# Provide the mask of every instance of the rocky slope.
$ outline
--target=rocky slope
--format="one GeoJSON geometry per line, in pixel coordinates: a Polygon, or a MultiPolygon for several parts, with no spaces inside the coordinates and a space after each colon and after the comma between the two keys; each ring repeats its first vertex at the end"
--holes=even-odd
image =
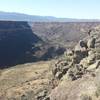
{"type": "MultiPolygon", "coordinates": [[[[79,42],[75,47],[73,50],[69,50],[65,53],[65,57],[66,56],[64,60],[59,60],[51,67],[53,68],[52,71],[55,79],[59,80],[60,82],[57,87],[53,90],[52,91],[50,95],[50,100],[99,100],[100,98],[100,81],[99,77],[100,71],[100,48],[96,45],[99,43],[98,40],[100,38],[98,38],[100,30],[95,30],[91,32],[92,36],[89,36],[86,42],[86,38],[80,41],[79,42]]],[[[95,27],[95,29],[100,29],[99,27],[95,27]]]]}

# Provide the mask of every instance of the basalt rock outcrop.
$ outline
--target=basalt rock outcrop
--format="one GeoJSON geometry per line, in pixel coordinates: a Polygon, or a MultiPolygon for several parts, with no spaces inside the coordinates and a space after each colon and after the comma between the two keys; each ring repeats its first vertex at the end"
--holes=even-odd
{"type": "MultiPolygon", "coordinates": [[[[93,34],[91,35],[89,35],[88,38],[86,38],[82,40],[79,41],[73,50],[67,50],[64,54],[64,56],[62,60],[58,60],[54,65],[52,71],[52,73],[55,79],[56,79],[60,82],[57,87],[53,90],[52,91],[50,95],[50,100],[99,100],[100,98],[100,93],[99,89],[100,85],[99,86],[100,81],[99,77],[100,67],[100,50],[98,46],[97,45],[98,38],[93,34]]],[[[97,33],[96,35],[98,35],[97,33]]]]}
{"type": "Polygon", "coordinates": [[[60,79],[66,74],[68,75],[65,75],[69,77],[73,80],[77,79],[78,78],[82,77],[82,75],[94,68],[97,68],[99,65],[100,64],[99,61],[96,56],[95,40],[95,38],[90,36],[88,40],[87,41],[87,42],[83,40],[80,40],[77,44],[73,50],[67,50],[65,54],[65,59],[63,60],[57,60],[59,61],[55,63],[52,70],[53,74],[56,78],[60,79]]]}

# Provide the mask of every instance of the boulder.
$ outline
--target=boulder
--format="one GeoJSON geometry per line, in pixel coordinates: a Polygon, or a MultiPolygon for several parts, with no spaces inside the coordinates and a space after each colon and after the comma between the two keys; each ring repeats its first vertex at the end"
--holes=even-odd
{"type": "Polygon", "coordinates": [[[63,75],[66,74],[67,70],[68,72],[69,66],[66,67],[65,65],[62,69],[62,73],[63,75]]]}
{"type": "Polygon", "coordinates": [[[57,61],[53,66],[52,64],[52,73],[55,78],[60,79],[65,73],[66,75],[67,70],[68,72],[69,66],[67,62],[68,61],[63,60],[59,60],[61,61],[57,61]]]}
{"type": "Polygon", "coordinates": [[[90,49],[88,52],[88,56],[96,53],[94,49],[90,49]]]}
{"type": "Polygon", "coordinates": [[[82,59],[88,55],[88,52],[86,43],[84,41],[80,40],[78,44],[75,46],[74,55],[75,58],[77,63],[79,63],[82,59]]]}
{"type": "Polygon", "coordinates": [[[100,65],[100,60],[97,60],[96,62],[88,67],[87,70],[92,70],[97,69],[100,65]]]}
{"type": "Polygon", "coordinates": [[[58,86],[59,87],[57,87],[51,91],[50,96],[50,100],[99,100],[98,98],[94,99],[93,97],[95,97],[95,95],[97,88],[95,82],[96,81],[92,78],[87,76],[85,77],[84,77],[80,79],[73,81],[74,82],[68,81],[66,80],[61,82],[58,86]]]}
{"type": "MultiPolygon", "coordinates": [[[[47,94],[47,90],[45,90],[41,91],[36,97],[36,100],[45,100],[47,94]]],[[[26,99],[25,98],[25,100],[26,100],[26,99]]]]}
{"type": "Polygon", "coordinates": [[[80,65],[81,65],[86,69],[89,65],[88,60],[87,62],[87,58],[88,57],[84,58],[80,61],[80,65]]]}
{"type": "Polygon", "coordinates": [[[74,58],[73,56],[74,61],[76,64],[80,63],[80,62],[83,58],[87,57],[88,53],[88,51],[76,51],[74,54],[74,58]]]}
{"type": "Polygon", "coordinates": [[[87,43],[88,48],[95,48],[95,43],[96,39],[94,37],[90,37],[87,43]]]}
{"type": "Polygon", "coordinates": [[[80,61],[80,65],[82,65],[85,69],[89,67],[88,66],[94,63],[95,63],[96,57],[96,55],[94,54],[90,55],[88,57],[84,58],[80,61]]]}
{"type": "Polygon", "coordinates": [[[75,46],[75,51],[85,51],[87,48],[87,44],[82,40],[78,41],[80,42],[75,46]]]}
{"type": "Polygon", "coordinates": [[[57,72],[55,76],[55,78],[60,79],[61,79],[62,75],[63,76],[62,72],[57,72]]]}
{"type": "Polygon", "coordinates": [[[58,71],[59,70],[55,67],[53,68],[52,69],[52,74],[55,76],[58,71]]]}
{"type": "Polygon", "coordinates": [[[68,49],[67,52],[67,56],[73,56],[73,52],[74,53],[71,49],[68,49]]]}
{"type": "Polygon", "coordinates": [[[62,68],[63,66],[67,66],[68,64],[66,60],[58,60],[57,64],[56,62],[55,65],[57,68],[62,68]]]}
{"type": "Polygon", "coordinates": [[[89,65],[94,63],[96,59],[96,55],[94,54],[92,54],[87,57],[87,61],[89,65]]]}
{"type": "Polygon", "coordinates": [[[63,79],[67,79],[72,81],[82,77],[82,76],[85,72],[84,68],[80,65],[78,64],[75,65],[67,71],[67,74],[65,76],[68,78],[63,77],[63,79]]]}
{"type": "Polygon", "coordinates": [[[81,51],[75,51],[73,59],[72,59],[75,64],[77,64],[81,61],[83,57],[81,51]]]}

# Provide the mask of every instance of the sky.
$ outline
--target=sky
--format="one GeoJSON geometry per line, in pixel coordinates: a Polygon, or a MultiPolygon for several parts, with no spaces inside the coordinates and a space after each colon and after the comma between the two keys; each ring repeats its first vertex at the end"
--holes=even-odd
{"type": "Polygon", "coordinates": [[[72,18],[89,19],[100,19],[100,0],[0,0],[0,11],[11,12],[15,12],[27,14],[34,15],[46,16],[50,16],[65,18],[72,18]]]}

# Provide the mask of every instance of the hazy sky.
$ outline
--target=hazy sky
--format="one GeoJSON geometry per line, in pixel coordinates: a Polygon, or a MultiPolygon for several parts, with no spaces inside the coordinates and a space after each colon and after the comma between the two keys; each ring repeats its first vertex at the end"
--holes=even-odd
{"type": "Polygon", "coordinates": [[[29,14],[33,15],[50,16],[60,17],[73,18],[87,18],[96,19],[100,19],[100,0],[0,0],[0,11],[13,12],[17,12],[29,14]]]}

